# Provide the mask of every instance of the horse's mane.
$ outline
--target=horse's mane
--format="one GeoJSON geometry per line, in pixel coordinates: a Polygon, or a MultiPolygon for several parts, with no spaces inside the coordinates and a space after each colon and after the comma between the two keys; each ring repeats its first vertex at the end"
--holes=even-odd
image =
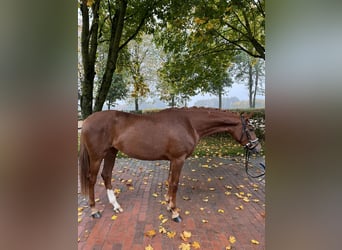
{"type": "Polygon", "coordinates": [[[236,112],[233,112],[229,110],[224,110],[216,108],[202,107],[203,106],[197,107],[198,106],[195,106],[191,107],[185,107],[177,108],[179,107],[173,108],[169,108],[161,110],[160,112],[171,112],[175,111],[192,112],[199,112],[204,111],[208,112],[208,111],[212,112],[225,113],[232,114],[236,114],[236,112]]]}

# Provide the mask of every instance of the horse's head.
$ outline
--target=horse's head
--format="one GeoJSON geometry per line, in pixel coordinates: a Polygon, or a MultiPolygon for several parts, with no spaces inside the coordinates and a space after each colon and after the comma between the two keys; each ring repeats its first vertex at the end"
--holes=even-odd
{"type": "Polygon", "coordinates": [[[252,114],[247,115],[243,114],[245,115],[241,115],[241,133],[239,141],[242,145],[254,153],[259,153],[261,149],[261,146],[257,137],[255,133],[255,128],[249,119],[252,115],[252,114]]]}

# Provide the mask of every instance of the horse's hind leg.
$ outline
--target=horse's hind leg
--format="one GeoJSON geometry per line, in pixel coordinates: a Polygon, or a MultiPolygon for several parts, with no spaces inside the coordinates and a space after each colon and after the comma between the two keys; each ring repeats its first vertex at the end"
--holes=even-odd
{"type": "Polygon", "coordinates": [[[91,214],[93,218],[100,218],[101,216],[101,215],[98,209],[95,208],[95,198],[94,187],[97,179],[97,175],[100,167],[101,161],[102,160],[91,160],[90,163],[89,182],[89,205],[91,209],[91,214]]]}
{"type": "Polygon", "coordinates": [[[112,171],[114,166],[116,155],[118,151],[117,149],[113,148],[111,148],[106,155],[104,159],[104,166],[101,175],[104,181],[107,192],[108,199],[111,204],[113,205],[115,213],[116,212],[123,212],[123,210],[119,204],[116,199],[116,197],[112,188],[111,180],[112,176],[112,171]]]}

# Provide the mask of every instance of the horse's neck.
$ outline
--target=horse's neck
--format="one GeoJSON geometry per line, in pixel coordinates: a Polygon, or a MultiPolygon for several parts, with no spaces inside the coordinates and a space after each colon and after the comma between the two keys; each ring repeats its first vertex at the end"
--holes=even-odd
{"type": "Polygon", "coordinates": [[[230,133],[234,127],[238,124],[239,120],[238,120],[237,116],[232,113],[223,112],[207,112],[209,111],[201,113],[196,114],[192,114],[190,118],[193,128],[195,129],[198,134],[200,138],[204,136],[226,131],[230,133]]]}

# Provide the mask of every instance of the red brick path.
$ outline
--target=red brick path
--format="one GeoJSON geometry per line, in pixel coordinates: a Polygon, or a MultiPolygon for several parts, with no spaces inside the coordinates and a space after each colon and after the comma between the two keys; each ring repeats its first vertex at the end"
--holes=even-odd
{"type": "Polygon", "coordinates": [[[216,250],[226,249],[227,245],[234,249],[240,250],[255,249],[265,249],[265,200],[264,181],[259,182],[247,178],[241,159],[232,160],[227,158],[201,159],[192,158],[186,161],[182,171],[177,197],[177,206],[181,209],[182,223],[171,222],[171,214],[166,211],[166,206],[161,204],[166,190],[165,182],[168,174],[168,161],[151,162],[128,159],[118,159],[113,172],[113,187],[121,190],[117,200],[125,211],[117,215],[114,221],[111,216],[115,215],[108,201],[102,179],[99,174],[97,183],[95,187],[95,195],[98,199],[97,206],[102,212],[102,217],[98,219],[90,218],[90,210],[85,200],[78,194],[78,204],[79,208],[78,215],[79,220],[78,231],[78,249],[86,250],[90,249],[137,250],[144,250],[146,246],[151,245],[154,250],[165,250],[178,249],[182,243],[188,243],[199,242],[201,249],[216,250]],[[176,232],[175,237],[170,239],[165,233],[158,232],[161,225],[167,232],[176,232]],[[192,232],[189,240],[185,242],[180,236],[183,231],[192,232]],[[144,236],[146,232],[152,229],[156,231],[156,235],[152,237],[144,236]],[[236,240],[235,244],[229,242],[229,236],[234,236],[236,240]],[[161,215],[168,220],[162,224],[161,215]],[[253,244],[250,240],[256,240],[260,244],[253,244]]]}

